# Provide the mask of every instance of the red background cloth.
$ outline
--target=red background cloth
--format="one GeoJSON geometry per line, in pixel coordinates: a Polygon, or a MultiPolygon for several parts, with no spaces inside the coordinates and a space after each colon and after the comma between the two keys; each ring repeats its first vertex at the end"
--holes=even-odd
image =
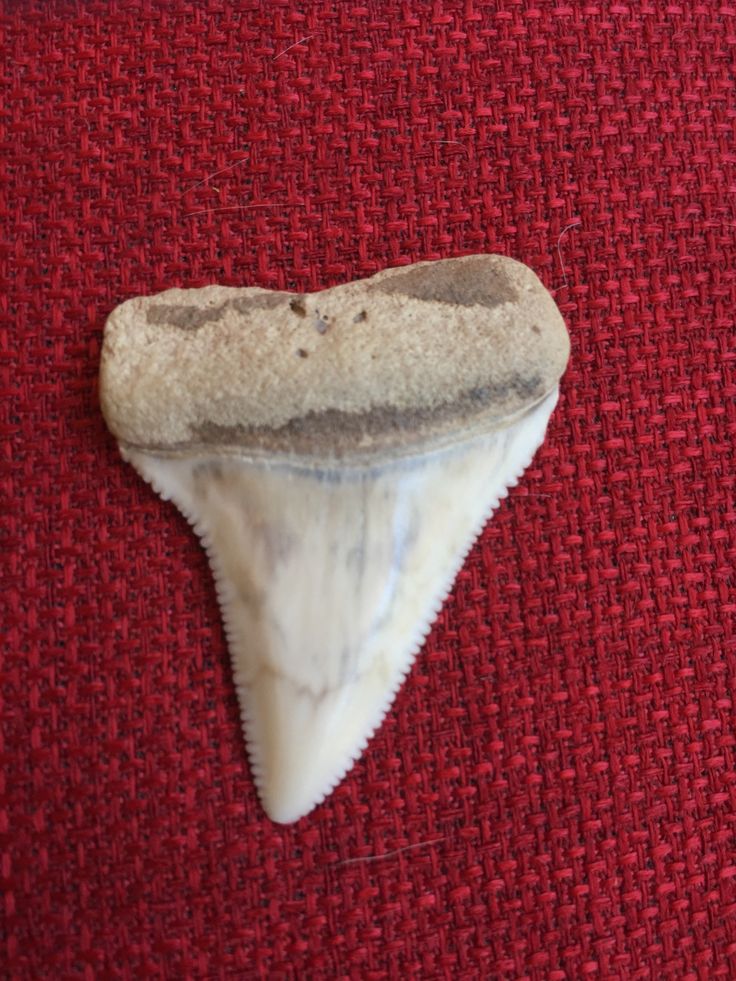
{"type": "Polygon", "coordinates": [[[202,0],[127,3],[5,4],[0,30],[3,63],[0,105],[0,417],[3,509],[0,824],[0,959],[11,978],[649,978],[736,977],[735,581],[736,509],[734,502],[736,231],[736,7],[725,2],[470,0],[315,3],[202,0]],[[324,805],[293,827],[272,826],[257,802],[244,748],[224,638],[205,556],[182,518],[123,464],[98,410],[96,376],[104,319],[114,305],[135,294],[215,282],[312,291],[390,266],[474,252],[502,252],[530,264],[556,296],[572,334],[572,357],[546,443],[474,548],[396,703],[362,759],[324,805]]]}

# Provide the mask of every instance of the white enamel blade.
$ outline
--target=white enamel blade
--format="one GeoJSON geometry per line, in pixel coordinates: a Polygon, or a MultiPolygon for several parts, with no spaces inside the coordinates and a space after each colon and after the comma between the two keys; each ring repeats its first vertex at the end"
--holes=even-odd
{"type": "Polygon", "coordinates": [[[468,551],[486,519],[526,467],[542,439],[558,394],[553,393],[511,427],[453,448],[375,468],[349,472],[305,470],[202,456],[173,460],[127,449],[125,456],[164,498],[170,498],[190,521],[206,546],[217,585],[252,768],[263,806],[273,821],[292,822],[311,811],[345,775],[386,713],[468,551]]]}

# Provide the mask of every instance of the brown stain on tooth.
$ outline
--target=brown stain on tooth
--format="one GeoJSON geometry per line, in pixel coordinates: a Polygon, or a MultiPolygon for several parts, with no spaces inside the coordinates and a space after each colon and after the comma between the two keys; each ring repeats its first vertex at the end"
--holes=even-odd
{"type": "Polygon", "coordinates": [[[212,307],[186,306],[167,304],[152,304],[147,311],[146,322],[150,325],[164,325],[173,326],[186,331],[196,331],[206,324],[219,321],[227,308],[227,303],[212,307]]]}
{"type": "Polygon", "coordinates": [[[212,306],[206,306],[171,304],[151,304],[146,313],[146,324],[172,326],[185,331],[196,331],[208,324],[220,321],[229,309],[245,315],[261,310],[270,310],[282,305],[286,294],[279,292],[265,292],[255,292],[246,297],[237,297],[212,306]]]}
{"type": "Polygon", "coordinates": [[[469,259],[451,268],[439,262],[410,267],[405,271],[399,270],[371,288],[390,294],[398,294],[427,302],[438,302],[467,307],[481,305],[491,309],[501,304],[518,300],[518,292],[507,275],[498,268],[490,269],[482,257],[476,257],[482,261],[476,262],[469,259]]]}
{"type": "Polygon", "coordinates": [[[330,409],[319,412],[308,412],[277,428],[244,425],[224,426],[208,421],[194,428],[192,435],[199,446],[247,445],[255,449],[313,454],[326,444],[331,446],[336,459],[347,456],[355,445],[369,445],[380,439],[388,446],[398,448],[407,441],[420,440],[426,431],[450,432],[458,415],[462,415],[469,425],[493,404],[513,404],[516,397],[531,401],[544,395],[543,378],[539,375],[512,374],[507,378],[462,392],[458,397],[432,406],[403,409],[390,405],[378,405],[367,411],[359,413],[330,409]]]}
{"type": "Polygon", "coordinates": [[[237,297],[229,301],[228,305],[240,313],[247,314],[257,310],[269,310],[281,307],[289,293],[277,291],[264,291],[262,292],[256,292],[244,297],[237,297]]]}

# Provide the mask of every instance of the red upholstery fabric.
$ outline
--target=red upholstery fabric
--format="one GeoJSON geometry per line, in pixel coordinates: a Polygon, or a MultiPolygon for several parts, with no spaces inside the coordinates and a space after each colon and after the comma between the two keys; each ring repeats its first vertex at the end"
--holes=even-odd
{"type": "Polygon", "coordinates": [[[238,0],[6,3],[0,18],[0,473],[3,516],[0,697],[0,973],[11,978],[555,979],[736,977],[735,571],[736,297],[736,5],[716,2],[513,0],[313,2],[238,0]],[[115,304],[136,294],[213,282],[309,290],[364,276],[387,266],[474,252],[502,252],[530,264],[554,292],[572,333],[572,358],[546,444],[474,548],[395,706],[360,762],[324,805],[293,827],[274,826],[262,815],[249,773],[225,644],[206,558],[182,519],[122,463],[97,407],[96,376],[104,318],[115,304]]]}

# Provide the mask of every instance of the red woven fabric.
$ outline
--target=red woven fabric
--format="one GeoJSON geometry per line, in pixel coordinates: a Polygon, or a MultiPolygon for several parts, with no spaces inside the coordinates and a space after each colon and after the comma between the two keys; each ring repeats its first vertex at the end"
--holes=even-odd
{"type": "Polygon", "coordinates": [[[9,978],[546,979],[625,978],[707,979],[736,976],[735,572],[736,296],[736,6],[709,2],[516,0],[316,2],[229,0],[21,5],[6,1],[0,21],[0,434],[3,525],[0,695],[0,971],[9,978]],[[215,593],[203,553],[182,519],[123,464],[98,410],[96,376],[104,318],[115,304],[136,294],[213,282],[309,290],[364,276],[387,266],[474,252],[502,252],[530,264],[554,292],[572,333],[572,359],[545,446],[474,548],[395,706],[360,762],[324,805],[293,827],[277,827],[263,817],[249,772],[215,593]]]}

